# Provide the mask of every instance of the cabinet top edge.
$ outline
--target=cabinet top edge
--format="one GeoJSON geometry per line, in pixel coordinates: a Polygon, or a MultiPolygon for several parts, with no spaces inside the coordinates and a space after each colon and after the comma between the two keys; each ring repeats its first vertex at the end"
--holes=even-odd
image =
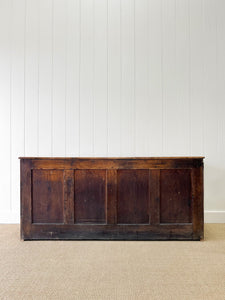
{"type": "Polygon", "coordinates": [[[61,160],[69,160],[73,159],[84,160],[88,159],[93,160],[93,159],[96,160],[119,160],[142,160],[151,159],[149,160],[168,159],[172,160],[181,159],[186,159],[184,160],[191,159],[200,159],[202,160],[206,157],[202,156],[187,156],[189,157],[181,156],[173,157],[175,156],[171,157],[19,157],[18,159],[38,160],[56,160],[54,159],[61,160]]]}

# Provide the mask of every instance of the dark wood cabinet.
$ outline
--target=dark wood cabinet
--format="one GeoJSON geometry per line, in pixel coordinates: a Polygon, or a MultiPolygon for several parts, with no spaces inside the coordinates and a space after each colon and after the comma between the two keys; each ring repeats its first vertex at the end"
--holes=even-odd
{"type": "Polygon", "coordinates": [[[115,240],[199,240],[203,238],[203,157],[117,158],[31,158],[21,157],[21,238],[25,240],[40,239],[92,239],[115,240]]]}

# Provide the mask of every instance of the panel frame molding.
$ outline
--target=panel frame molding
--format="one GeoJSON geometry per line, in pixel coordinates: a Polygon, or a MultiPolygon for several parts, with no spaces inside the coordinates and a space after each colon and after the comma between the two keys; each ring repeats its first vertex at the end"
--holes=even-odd
{"type": "Polygon", "coordinates": [[[203,157],[155,158],[46,158],[29,158],[21,157],[21,238],[25,240],[34,239],[82,239],[125,240],[198,240],[203,239],[204,235],[203,196],[203,157]],[[192,223],[160,223],[160,171],[167,169],[190,169],[191,181],[191,189],[192,223]],[[31,176],[34,169],[50,170],[51,169],[63,170],[63,191],[64,203],[63,208],[64,223],[32,223],[32,183],[31,176]],[[117,171],[122,169],[131,170],[148,170],[148,189],[149,187],[148,208],[149,220],[148,224],[120,224],[117,222],[118,190],[118,175],[117,171]],[[89,170],[105,170],[106,174],[105,187],[105,195],[106,199],[105,206],[105,223],[75,223],[75,170],[89,170]]]}

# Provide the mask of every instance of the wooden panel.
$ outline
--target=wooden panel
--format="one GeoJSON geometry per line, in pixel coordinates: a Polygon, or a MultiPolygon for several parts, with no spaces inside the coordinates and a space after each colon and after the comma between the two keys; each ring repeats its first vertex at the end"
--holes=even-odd
{"type": "Polygon", "coordinates": [[[106,170],[76,170],[75,173],[75,223],[106,223],[106,216],[105,212],[106,206],[106,170]]]}
{"type": "Polygon", "coordinates": [[[185,170],[179,169],[181,170],[161,170],[160,179],[160,223],[187,223],[191,222],[191,175],[190,170],[185,170]]]}
{"type": "Polygon", "coordinates": [[[149,182],[150,190],[149,188],[150,198],[150,205],[149,209],[150,219],[150,224],[159,224],[160,222],[160,170],[154,169],[150,170],[149,171],[149,182]]]}
{"type": "Polygon", "coordinates": [[[145,158],[136,159],[134,158],[67,158],[35,158],[31,160],[33,168],[44,168],[48,169],[52,168],[63,169],[150,169],[154,168],[159,169],[173,169],[199,167],[202,163],[202,158],[151,158],[153,159],[145,158]]]}
{"type": "Polygon", "coordinates": [[[72,170],[65,170],[64,173],[64,223],[67,224],[73,224],[74,222],[74,171],[72,170]]]}
{"type": "Polygon", "coordinates": [[[193,237],[195,238],[199,238],[199,239],[204,237],[204,203],[203,198],[204,194],[203,189],[203,166],[199,168],[197,168],[192,170],[192,187],[193,207],[193,237]]]}
{"type": "Polygon", "coordinates": [[[32,224],[31,226],[32,230],[28,238],[26,237],[25,239],[41,239],[52,240],[57,239],[94,240],[96,239],[101,240],[193,240],[192,231],[192,224],[179,225],[175,224],[171,225],[166,224],[162,226],[138,225],[117,225],[115,228],[115,225],[110,225],[98,224],[92,225],[88,224],[76,225],[78,224],[70,225],[60,225],[60,224],[56,226],[52,224],[47,225],[37,224],[32,224]]]}
{"type": "Polygon", "coordinates": [[[116,208],[117,202],[117,170],[107,170],[107,224],[116,224],[117,222],[117,206],[116,208]]]}
{"type": "Polygon", "coordinates": [[[118,197],[117,202],[117,222],[121,224],[137,224],[148,223],[149,221],[148,203],[149,199],[149,170],[118,170],[118,197]]]}
{"type": "Polygon", "coordinates": [[[63,223],[63,171],[59,170],[33,170],[32,179],[33,187],[32,185],[33,190],[32,197],[32,215],[33,223],[63,223]]]}
{"type": "Polygon", "coordinates": [[[21,159],[21,238],[26,239],[111,239],[119,240],[123,239],[132,240],[200,240],[203,236],[203,158],[98,158],[35,158],[31,159],[21,159]],[[187,164],[188,169],[178,168],[180,163],[187,164]],[[34,164],[38,161],[39,168],[34,164]]]}
{"type": "Polygon", "coordinates": [[[31,174],[30,161],[28,160],[21,160],[20,167],[20,183],[21,189],[20,187],[21,199],[21,212],[20,210],[21,218],[21,238],[29,237],[30,236],[30,232],[32,220],[31,210],[32,212],[31,205],[31,190],[32,186],[31,179],[31,174]]]}

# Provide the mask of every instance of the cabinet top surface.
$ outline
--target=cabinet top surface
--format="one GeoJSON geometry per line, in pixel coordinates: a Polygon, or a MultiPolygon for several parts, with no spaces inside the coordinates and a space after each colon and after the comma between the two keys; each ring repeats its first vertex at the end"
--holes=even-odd
{"type": "Polygon", "coordinates": [[[143,160],[150,159],[155,160],[160,159],[170,159],[174,160],[179,159],[186,159],[184,160],[193,159],[201,159],[201,160],[205,158],[204,156],[187,156],[189,157],[181,156],[173,157],[175,156],[171,157],[19,157],[19,159],[23,159],[42,160],[52,160],[57,159],[64,160],[77,159],[81,160],[84,159],[89,159],[94,160],[92,159],[99,160],[103,159],[110,160],[122,160],[126,159],[137,160],[143,160]]]}

